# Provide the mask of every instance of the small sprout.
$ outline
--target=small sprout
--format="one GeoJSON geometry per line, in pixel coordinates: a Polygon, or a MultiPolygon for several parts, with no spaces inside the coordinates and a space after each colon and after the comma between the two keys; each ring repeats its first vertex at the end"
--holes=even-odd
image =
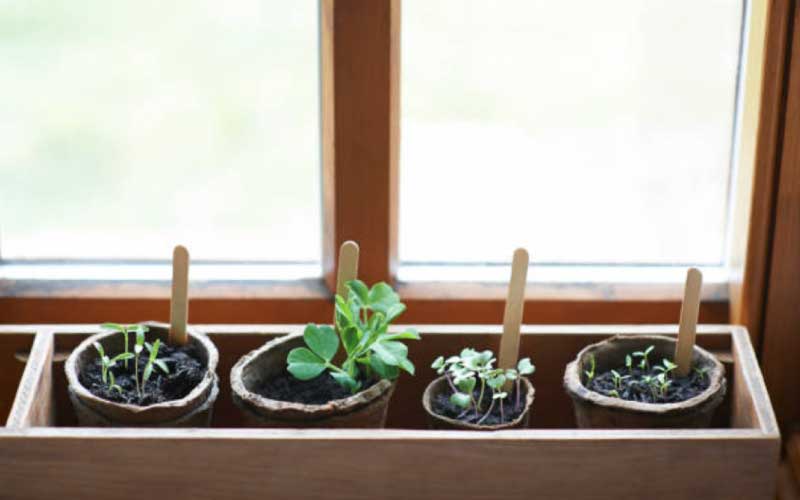
{"type": "Polygon", "coordinates": [[[695,366],[694,371],[700,381],[704,380],[707,376],[708,370],[709,372],[709,367],[696,367],[695,366]]]}
{"type": "Polygon", "coordinates": [[[615,370],[611,370],[611,373],[615,389],[617,390],[621,390],[622,388],[622,382],[629,377],[628,375],[622,376],[619,372],[615,370]]]}
{"type": "Polygon", "coordinates": [[[585,370],[584,372],[587,378],[586,383],[588,384],[595,378],[596,362],[594,355],[590,355],[590,368],[589,370],[585,370]]]}
{"type": "Polygon", "coordinates": [[[625,365],[629,373],[633,371],[633,365],[632,367],[633,362],[632,358],[630,355],[626,355],[625,360],[625,365]]]}
{"type": "Polygon", "coordinates": [[[633,357],[638,357],[643,358],[639,364],[639,368],[645,371],[648,371],[650,366],[648,358],[649,355],[653,350],[655,346],[652,345],[648,347],[643,351],[638,351],[633,353],[633,357]]]}
{"type": "Polygon", "coordinates": [[[520,360],[517,365],[517,370],[520,375],[529,375],[534,373],[536,367],[532,363],[529,357],[527,357],[520,360]]]}
{"type": "Polygon", "coordinates": [[[613,397],[620,398],[620,396],[619,392],[615,389],[614,389],[608,392],[609,397],[610,396],[613,397]]]}

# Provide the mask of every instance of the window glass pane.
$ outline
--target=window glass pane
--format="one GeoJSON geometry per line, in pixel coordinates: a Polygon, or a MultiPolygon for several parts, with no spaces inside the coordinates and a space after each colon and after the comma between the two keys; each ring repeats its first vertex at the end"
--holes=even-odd
{"type": "Polygon", "coordinates": [[[736,0],[582,0],[574,2],[543,0],[403,0],[400,257],[403,262],[507,262],[516,246],[526,245],[537,263],[683,263],[714,264],[723,261],[743,5],[736,0]]]}
{"type": "Polygon", "coordinates": [[[4,258],[170,258],[173,244],[188,244],[193,258],[284,261],[317,261],[321,260],[318,5],[316,0],[236,0],[222,3],[209,0],[135,1],[79,0],[13,0],[0,3],[0,251],[4,258]]]}

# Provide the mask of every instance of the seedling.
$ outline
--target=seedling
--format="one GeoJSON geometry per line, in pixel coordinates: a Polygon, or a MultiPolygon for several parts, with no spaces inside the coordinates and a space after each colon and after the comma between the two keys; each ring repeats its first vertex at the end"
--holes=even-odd
{"type": "Polygon", "coordinates": [[[287,357],[288,370],[296,379],[311,380],[326,371],[342,386],[354,393],[358,392],[362,386],[362,382],[376,378],[395,380],[402,370],[414,375],[415,367],[407,357],[408,348],[401,340],[419,340],[420,336],[414,328],[398,333],[389,333],[388,328],[391,322],[404,312],[406,307],[392,288],[382,281],[370,289],[360,280],[347,281],[347,300],[336,294],[335,317],[336,329],[326,325],[307,324],[303,336],[306,347],[292,348],[287,357]],[[340,339],[347,356],[339,367],[332,361],[339,349],[340,339]]]}
{"type": "Polygon", "coordinates": [[[709,367],[696,367],[695,366],[694,371],[700,380],[704,380],[706,378],[709,371],[709,367]]]}
{"type": "Polygon", "coordinates": [[[589,362],[590,364],[590,369],[584,371],[585,374],[587,378],[586,384],[590,382],[594,379],[595,375],[596,367],[596,360],[593,354],[592,356],[591,354],[589,362]]]}
{"type": "Polygon", "coordinates": [[[648,357],[653,350],[655,346],[652,345],[648,347],[643,351],[639,351],[632,353],[633,357],[642,358],[639,364],[639,368],[644,371],[648,371],[650,368],[648,357]]]}
{"type": "Polygon", "coordinates": [[[134,356],[127,351],[114,357],[113,359],[106,355],[103,347],[99,342],[94,342],[93,345],[100,355],[101,365],[101,375],[103,383],[107,384],[110,390],[116,390],[122,394],[122,388],[116,384],[114,373],[111,369],[120,361],[125,361],[127,364],[127,360],[134,356]]]}
{"type": "Polygon", "coordinates": [[[631,355],[626,355],[625,360],[625,366],[630,374],[633,370],[633,361],[631,355]]]}
{"type": "Polygon", "coordinates": [[[112,370],[119,362],[124,361],[124,368],[128,368],[128,360],[134,359],[134,378],[137,396],[143,398],[145,384],[151,378],[154,365],[166,374],[170,373],[165,361],[156,358],[160,345],[160,338],[152,344],[145,342],[145,334],[149,328],[143,325],[135,325],[125,326],[113,323],[104,323],[103,327],[122,333],[125,345],[125,351],[112,358],[106,355],[103,346],[95,341],[94,346],[100,356],[103,383],[107,384],[110,390],[116,390],[122,394],[122,388],[116,383],[115,376],[112,370]],[[141,379],[139,375],[139,357],[146,346],[149,354],[141,379]],[[135,341],[132,353],[128,351],[128,333],[135,333],[135,341]]]}
{"type": "Polygon", "coordinates": [[[622,390],[622,384],[624,380],[625,380],[631,377],[628,375],[622,376],[619,372],[615,370],[611,370],[611,372],[613,379],[614,386],[616,391],[622,390]]]}
{"type": "MultiPolygon", "coordinates": [[[[124,341],[124,353],[127,354],[129,353],[129,333],[133,332],[139,328],[148,328],[141,325],[129,325],[127,326],[115,323],[105,323],[100,326],[103,328],[122,333],[124,341]]],[[[131,357],[130,356],[125,358],[124,366],[126,370],[128,367],[128,361],[131,357]]]]}
{"type": "Polygon", "coordinates": [[[474,412],[478,425],[482,424],[492,412],[495,405],[499,405],[501,423],[505,418],[505,400],[509,395],[503,388],[507,381],[514,381],[516,396],[513,410],[518,413],[521,403],[521,377],[534,373],[535,367],[529,358],[520,359],[516,368],[503,369],[493,367],[496,360],[491,350],[478,351],[467,347],[457,356],[451,356],[446,359],[442,356],[437,357],[432,366],[440,375],[444,375],[452,391],[450,402],[455,406],[462,409],[461,417],[471,411],[474,412]],[[488,407],[486,403],[487,387],[490,393],[488,407]],[[480,380],[480,388],[475,398],[475,391],[480,380]]]}

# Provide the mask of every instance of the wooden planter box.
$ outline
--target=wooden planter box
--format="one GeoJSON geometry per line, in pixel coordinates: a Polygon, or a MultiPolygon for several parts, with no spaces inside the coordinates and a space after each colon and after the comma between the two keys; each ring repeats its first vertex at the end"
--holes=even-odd
{"type": "Polygon", "coordinates": [[[746,329],[728,326],[706,326],[699,329],[698,342],[726,362],[729,392],[712,428],[701,430],[575,430],[571,404],[562,387],[563,368],[583,346],[617,333],[675,334],[677,326],[524,326],[520,353],[532,357],[538,369],[532,379],[537,390],[529,429],[497,432],[428,431],[420,399],[426,384],[436,376],[428,366],[437,355],[453,353],[466,346],[498,350],[500,326],[420,326],[423,341],[407,343],[419,374],[401,379],[389,410],[389,428],[382,430],[263,430],[240,428],[242,420],[230,397],[228,372],[239,357],[277,335],[299,330],[297,326],[198,326],[199,330],[208,333],[219,349],[221,389],[211,429],[107,429],[74,427],[63,370],[63,357],[97,326],[0,326],[0,418],[8,411],[7,427],[0,429],[0,496],[18,499],[90,498],[139,499],[143,493],[199,499],[332,498],[450,499],[479,498],[529,499],[538,498],[680,499],[773,499],[780,435],[746,329]],[[13,357],[24,358],[26,349],[31,349],[26,366],[13,357]]]}

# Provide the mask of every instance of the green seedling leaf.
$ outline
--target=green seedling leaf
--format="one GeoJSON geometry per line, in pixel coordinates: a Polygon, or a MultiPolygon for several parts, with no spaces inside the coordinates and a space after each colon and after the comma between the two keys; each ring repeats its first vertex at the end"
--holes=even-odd
{"type": "Polygon", "coordinates": [[[506,380],[506,376],[502,374],[490,377],[487,381],[487,383],[492,389],[496,390],[501,388],[505,384],[506,380]]]}
{"type": "Polygon", "coordinates": [[[385,379],[390,380],[396,379],[399,375],[399,368],[396,366],[387,365],[374,352],[370,354],[370,363],[371,367],[375,370],[378,375],[385,379]]]}
{"type": "MultiPolygon", "coordinates": [[[[354,298],[358,300],[356,301],[362,305],[369,305],[369,289],[362,281],[358,280],[353,280],[348,282],[346,286],[347,286],[349,294],[353,294],[354,298]]],[[[348,295],[348,299],[351,297],[348,295]]]]}
{"type": "Polygon", "coordinates": [[[375,284],[369,291],[368,296],[368,303],[370,308],[374,311],[382,313],[385,318],[389,316],[388,311],[394,306],[400,302],[400,298],[389,285],[383,282],[375,284]]]}
{"type": "Polygon", "coordinates": [[[305,347],[299,347],[291,350],[287,356],[288,370],[294,377],[300,380],[310,380],[320,375],[326,368],[325,361],[313,352],[305,347]]]}
{"type": "Polygon", "coordinates": [[[110,330],[118,332],[122,332],[126,330],[126,328],[122,325],[115,323],[106,322],[108,323],[102,323],[101,328],[110,330]]]}
{"type": "Polygon", "coordinates": [[[142,384],[144,385],[148,381],[152,374],[153,369],[153,365],[152,363],[148,363],[145,367],[144,372],[142,378],[142,384]]]}
{"type": "Polygon", "coordinates": [[[169,374],[169,369],[165,362],[162,360],[157,359],[153,361],[155,365],[162,370],[163,373],[168,374],[169,374]]]}
{"type": "Polygon", "coordinates": [[[334,329],[326,325],[319,326],[312,324],[308,324],[305,329],[303,337],[306,344],[313,352],[325,361],[331,361],[338,350],[339,340],[334,329]]]}
{"type": "Polygon", "coordinates": [[[341,372],[334,371],[330,373],[333,378],[342,386],[349,390],[353,393],[357,392],[360,388],[361,384],[349,375],[349,374],[341,372]]]}
{"type": "Polygon", "coordinates": [[[406,306],[404,304],[398,302],[398,303],[394,304],[387,309],[386,314],[386,322],[390,323],[402,314],[406,310],[406,306]]]}
{"type": "Polygon", "coordinates": [[[125,353],[120,353],[120,354],[116,356],[111,360],[113,364],[116,364],[117,362],[124,361],[134,358],[134,354],[129,352],[125,353]]]}
{"type": "Polygon", "coordinates": [[[468,408],[471,404],[472,400],[471,399],[471,395],[459,392],[454,392],[450,397],[450,402],[454,405],[461,408],[468,408]]]}
{"type": "Polygon", "coordinates": [[[99,343],[97,342],[93,342],[93,345],[96,350],[97,350],[101,358],[105,357],[105,354],[103,346],[99,343]]]}
{"type": "Polygon", "coordinates": [[[512,380],[513,381],[517,379],[519,375],[518,376],[518,372],[514,369],[507,369],[504,374],[508,380],[512,380]]]}
{"type": "Polygon", "coordinates": [[[358,328],[355,326],[349,326],[339,330],[341,335],[342,340],[345,350],[348,354],[352,354],[356,352],[360,341],[358,328]]]}
{"type": "Polygon", "coordinates": [[[534,373],[535,367],[531,362],[530,358],[526,357],[518,361],[517,369],[520,375],[528,375],[534,373]]]}
{"type": "Polygon", "coordinates": [[[440,356],[436,358],[431,366],[432,369],[438,370],[443,369],[445,366],[445,360],[443,356],[440,356]]]}
{"type": "Polygon", "coordinates": [[[416,329],[411,328],[399,333],[392,333],[384,335],[380,338],[383,340],[420,340],[421,338],[419,334],[416,329]]]}
{"type": "Polygon", "coordinates": [[[505,392],[496,392],[492,395],[492,399],[503,399],[507,397],[509,395],[505,392]]]}
{"type": "Polygon", "coordinates": [[[472,394],[477,382],[474,377],[469,377],[467,378],[462,378],[458,380],[455,384],[460,391],[468,394],[472,394]]]}

